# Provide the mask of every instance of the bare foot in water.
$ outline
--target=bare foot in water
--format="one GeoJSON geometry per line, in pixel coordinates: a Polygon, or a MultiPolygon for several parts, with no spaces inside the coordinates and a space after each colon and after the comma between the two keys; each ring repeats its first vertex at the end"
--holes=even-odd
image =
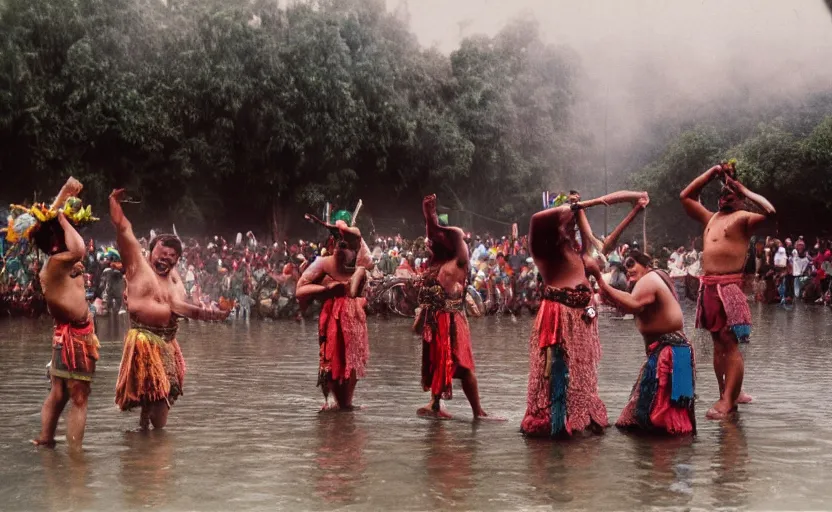
{"type": "Polygon", "coordinates": [[[731,408],[725,411],[719,409],[719,402],[707,411],[706,415],[706,419],[718,421],[729,419],[735,412],[735,409],[731,408]]]}
{"type": "Polygon", "coordinates": [[[447,412],[444,408],[440,408],[438,411],[433,409],[430,405],[417,409],[417,415],[424,418],[445,419],[453,419],[452,415],[447,412]]]}
{"type": "Polygon", "coordinates": [[[56,442],[54,439],[50,440],[33,439],[31,442],[34,446],[42,447],[53,448],[56,446],[56,442]]]}
{"type": "Polygon", "coordinates": [[[474,421],[487,421],[502,422],[507,421],[507,419],[499,416],[489,416],[484,410],[480,410],[477,414],[474,415],[474,421]]]}
{"type": "Polygon", "coordinates": [[[741,391],[737,400],[737,404],[749,404],[753,402],[753,397],[743,391],[741,391]]]}
{"type": "Polygon", "coordinates": [[[321,408],[319,412],[321,413],[326,412],[334,412],[340,410],[339,406],[335,403],[329,404],[330,403],[325,403],[321,408]]]}

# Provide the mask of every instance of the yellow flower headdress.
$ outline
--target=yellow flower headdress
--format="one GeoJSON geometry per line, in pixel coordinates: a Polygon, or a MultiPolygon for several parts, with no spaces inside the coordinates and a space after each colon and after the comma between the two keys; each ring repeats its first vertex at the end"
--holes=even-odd
{"type": "Polygon", "coordinates": [[[77,226],[88,224],[100,220],[92,215],[91,206],[83,207],[81,200],[76,197],[70,197],[60,209],[53,209],[43,203],[36,203],[30,207],[12,204],[7,228],[0,229],[0,233],[4,232],[7,240],[11,243],[18,243],[24,240],[30,240],[43,224],[56,220],[59,212],[63,212],[69,222],[77,226]]]}

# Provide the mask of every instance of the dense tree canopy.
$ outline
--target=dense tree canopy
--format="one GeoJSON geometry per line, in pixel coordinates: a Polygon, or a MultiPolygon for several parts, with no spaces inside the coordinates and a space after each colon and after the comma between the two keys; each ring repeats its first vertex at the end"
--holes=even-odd
{"type": "MultiPolygon", "coordinates": [[[[0,3],[0,170],[3,202],[52,195],[69,173],[86,183],[87,196],[100,211],[111,188],[126,187],[141,204],[133,214],[140,225],[165,224],[173,220],[186,232],[248,228],[281,236],[305,229],[297,224],[305,211],[319,211],[327,200],[350,210],[359,198],[365,200],[361,226],[418,233],[421,195],[435,191],[455,222],[472,229],[509,229],[499,223],[525,223],[538,206],[540,192],[576,186],[599,182],[601,173],[588,172],[600,161],[601,149],[575,125],[572,107],[580,93],[578,58],[568,49],[544,43],[533,20],[512,21],[494,37],[472,36],[448,56],[420,46],[404,22],[386,11],[384,0],[308,0],[280,10],[277,2],[261,0],[5,0],[0,3]]],[[[616,157],[631,185],[650,191],[655,212],[648,217],[655,238],[679,243],[698,231],[695,225],[681,223],[677,193],[696,175],[720,159],[738,157],[741,177],[779,206],[781,226],[813,232],[832,210],[832,101],[827,93],[791,101],[752,106],[728,100],[709,109],[683,108],[685,118],[662,117],[639,145],[616,157]]]]}
{"type": "MultiPolygon", "coordinates": [[[[832,98],[826,93],[807,98],[805,102],[784,111],[772,110],[753,116],[734,115],[727,124],[722,118],[707,120],[680,133],[668,143],[661,155],[631,176],[632,185],[650,191],[654,214],[650,215],[651,231],[661,240],[678,243],[685,242],[691,237],[701,235],[701,228],[690,222],[679,222],[681,213],[678,202],[678,194],[692,179],[720,161],[737,158],[738,177],[751,189],[766,196],[776,206],[779,232],[783,235],[809,234],[828,234],[830,230],[827,220],[832,209],[832,98]]],[[[703,195],[703,203],[712,210],[716,208],[718,187],[712,185],[703,195]]]]}
{"type": "Polygon", "coordinates": [[[184,225],[220,228],[248,225],[286,234],[307,209],[317,211],[328,200],[350,209],[358,198],[365,199],[367,215],[418,217],[420,195],[435,190],[452,209],[480,212],[507,223],[530,213],[542,188],[561,168],[573,94],[573,59],[566,51],[542,43],[533,21],[514,22],[494,38],[468,39],[449,57],[421,47],[405,25],[386,11],[383,0],[301,2],[284,10],[267,1],[143,0],[7,0],[0,10],[0,171],[4,178],[4,200],[50,194],[69,173],[83,179],[93,202],[101,206],[111,187],[126,186],[141,203],[141,217],[150,223],[175,218],[184,225]]]}

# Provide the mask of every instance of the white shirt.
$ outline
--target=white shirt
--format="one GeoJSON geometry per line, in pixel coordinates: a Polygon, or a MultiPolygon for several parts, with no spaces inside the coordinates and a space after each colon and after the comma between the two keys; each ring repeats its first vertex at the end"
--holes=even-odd
{"type": "Polygon", "coordinates": [[[808,267],[810,262],[808,255],[806,255],[802,258],[796,255],[792,259],[793,268],[792,273],[793,276],[802,276],[808,267]]]}

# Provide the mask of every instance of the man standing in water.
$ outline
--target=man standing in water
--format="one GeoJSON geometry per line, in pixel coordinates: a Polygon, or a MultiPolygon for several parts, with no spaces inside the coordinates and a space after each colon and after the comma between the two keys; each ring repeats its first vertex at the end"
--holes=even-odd
{"type": "Polygon", "coordinates": [[[423,199],[423,212],[426,223],[426,247],[429,252],[428,269],[423,276],[419,294],[420,311],[413,329],[422,336],[422,390],[431,392],[430,403],[416,412],[421,416],[448,419],[452,416],[441,406],[441,400],[452,400],[452,381],[455,377],[461,380],[463,390],[471,406],[475,419],[486,418],[487,414],[481,407],[468,323],[464,310],[464,299],[469,268],[469,254],[463,231],[440,222],[436,209],[436,195],[430,195],[423,199]]]}
{"type": "Polygon", "coordinates": [[[751,315],[746,296],[742,290],[743,274],[750,238],[756,228],[775,215],[775,209],[767,199],[752,192],[734,179],[734,165],[730,163],[712,167],[688,185],[680,194],[681,201],[688,215],[705,226],[702,259],[702,271],[695,326],[709,330],[714,343],[714,368],[720,391],[720,398],[706,414],[707,419],[724,419],[735,410],[737,403],[751,403],[751,397],[742,392],[744,366],[738,343],[747,342],[751,331],[751,315]],[[720,177],[725,178],[719,201],[719,211],[714,213],[706,209],[698,199],[703,188],[714,179],[720,177]],[[764,215],[741,210],[744,198],[749,200],[763,210],[764,215]]]}
{"type": "Polygon", "coordinates": [[[99,342],[94,331],[94,326],[86,299],[84,283],[84,266],[82,261],[86,253],[83,239],[68,220],[62,209],[68,198],[77,196],[82,189],[82,184],[73,178],[69,178],[53,204],[52,209],[59,211],[57,219],[42,223],[32,237],[35,245],[49,257],[40,274],[42,288],[49,312],[55,321],[50,368],[51,390],[43,405],[41,415],[42,429],[38,438],[32,444],[52,447],[59,418],[68,401],[72,401],[67,423],[67,441],[72,448],[80,448],[85,432],[88,399],[99,353],[99,342]]]}
{"type": "Polygon", "coordinates": [[[608,424],[606,407],[598,395],[597,380],[597,365],[602,354],[597,326],[596,312],[592,304],[593,293],[589,286],[582,256],[588,255],[594,240],[583,209],[591,206],[646,199],[646,193],[620,192],[582,203],[576,191],[567,196],[560,194],[553,208],[535,214],[531,219],[529,237],[530,251],[544,281],[543,298],[530,338],[530,364],[526,413],[521,425],[522,432],[527,435],[557,437],[588,429],[600,433],[608,424]],[[583,245],[575,236],[579,228],[583,245]]]}
{"type": "Polygon", "coordinates": [[[141,406],[140,429],[147,429],[151,424],[158,430],[166,425],[170,407],[182,393],[186,367],[176,336],[178,328],[177,321],[180,317],[206,321],[224,321],[230,311],[209,310],[187,303],[184,285],[175,268],[182,254],[182,242],[174,235],[159,235],[150,241],[148,258],[143,257],[141,245],[134,235],[131,224],[125,216],[121,206],[125,190],[114,190],[109,199],[111,220],[117,232],[117,242],[123,264],[129,299],[127,303],[131,326],[126,335],[116,387],[116,403],[123,412],[141,406]]]}
{"type": "Polygon", "coordinates": [[[366,271],[372,267],[369,249],[363,240],[359,229],[351,226],[351,217],[348,212],[342,211],[335,214],[336,221],[334,225],[326,223],[308,214],[306,218],[326,227],[335,239],[334,255],[317,258],[302,274],[297,284],[295,295],[299,300],[317,298],[324,302],[319,321],[319,340],[320,346],[318,384],[322,389],[325,401],[322,411],[331,410],[349,411],[353,409],[353,396],[358,379],[363,378],[369,355],[369,348],[365,309],[366,299],[361,296],[367,277],[366,271]],[[329,394],[334,395],[335,405],[329,406],[329,394]]]}
{"type": "MultiPolygon", "coordinates": [[[[683,331],[683,315],[672,281],[664,271],[651,268],[650,257],[638,251],[632,251],[624,262],[629,280],[635,283],[632,294],[614,288],[603,279],[598,265],[592,258],[585,258],[587,270],[596,278],[602,294],[624,312],[635,316],[637,328],[643,337],[648,358],[641,370],[628,402],[616,423],[619,428],[635,427],[653,431],[658,430],[673,434],[695,434],[694,395],[695,366],[692,348],[683,331]]],[[[631,213],[614,232],[619,234],[635,217],[631,213]]],[[[637,212],[646,207],[647,198],[639,201],[633,211],[637,212]]],[[[617,235],[608,237],[607,243],[614,245],[617,235]]]]}

